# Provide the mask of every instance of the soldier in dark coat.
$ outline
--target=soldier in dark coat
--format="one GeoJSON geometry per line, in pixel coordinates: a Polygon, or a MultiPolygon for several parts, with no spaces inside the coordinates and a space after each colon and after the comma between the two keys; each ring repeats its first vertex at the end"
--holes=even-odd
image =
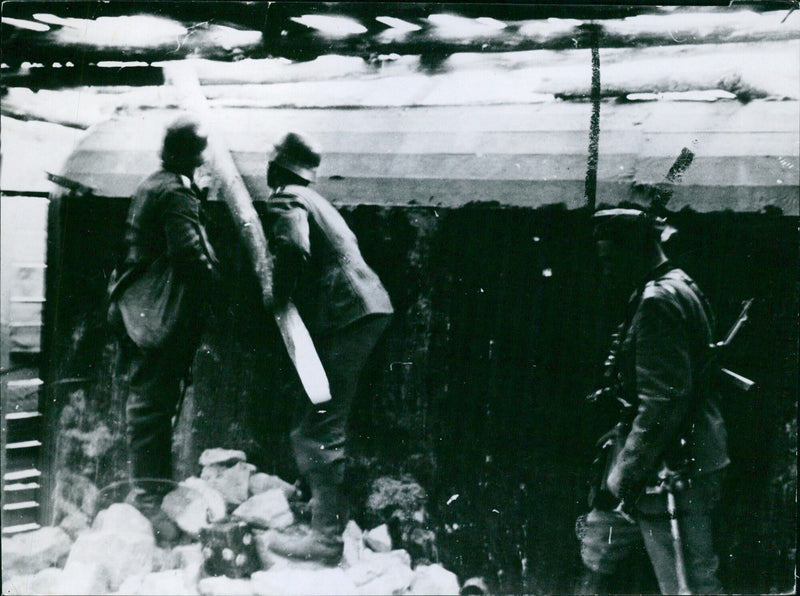
{"type": "Polygon", "coordinates": [[[129,382],[126,411],[131,476],[141,491],[135,501],[136,506],[153,521],[156,531],[171,532],[160,509],[160,502],[169,485],[160,481],[172,479],[171,453],[172,421],[181,392],[181,383],[187,382],[189,370],[199,343],[204,321],[209,316],[209,297],[219,294],[220,276],[214,252],[207,239],[202,212],[203,194],[192,180],[196,168],[202,163],[207,141],[197,121],[181,116],[166,129],[161,155],[162,168],[149,176],[139,185],[132,199],[125,227],[123,260],[113,276],[110,288],[110,317],[121,332],[117,373],[129,382]]]}
{"type": "Polygon", "coordinates": [[[273,192],[267,203],[267,235],[274,258],[274,294],[276,302],[293,300],[312,337],[330,384],[331,401],[317,405],[303,399],[302,414],[290,435],[298,468],[311,490],[312,517],[310,532],[277,534],[270,540],[270,549],[287,557],[337,563],[342,555],[342,532],[347,519],[347,503],[342,491],[348,418],[362,368],[390,320],[393,309],[389,296],[375,273],[364,261],[355,236],[336,209],[309,186],[315,179],[321,155],[309,139],[290,132],[277,147],[269,163],[267,183],[273,192]]]}
{"type": "Polygon", "coordinates": [[[606,478],[607,490],[621,501],[636,521],[663,594],[679,593],[679,575],[685,575],[691,593],[718,593],[722,590],[717,575],[718,560],[714,552],[711,534],[711,514],[719,498],[724,470],[728,464],[725,427],[719,410],[717,391],[704,371],[709,362],[714,320],[709,304],[693,280],[666,258],[660,243],[661,228],[651,215],[635,209],[610,209],[595,213],[595,233],[603,274],[632,290],[615,365],[618,397],[632,405],[633,417],[618,426],[616,455],[606,478]],[[668,485],[676,500],[685,571],[678,563],[667,510],[666,477],[674,480],[668,485]]]}

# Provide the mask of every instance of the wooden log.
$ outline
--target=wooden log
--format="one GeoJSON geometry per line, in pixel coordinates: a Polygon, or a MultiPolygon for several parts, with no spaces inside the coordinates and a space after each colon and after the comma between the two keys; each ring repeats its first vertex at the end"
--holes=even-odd
{"type": "MultiPolygon", "coordinates": [[[[459,17],[463,22],[462,27],[452,26],[452,15],[431,15],[429,6],[423,4],[402,18],[418,29],[407,33],[398,32],[376,20],[374,16],[391,16],[398,8],[380,8],[375,15],[359,14],[355,7],[353,17],[368,30],[365,34],[332,38],[292,20],[310,9],[299,2],[289,13],[279,14],[284,7],[275,7],[264,20],[268,25],[264,31],[238,31],[218,25],[198,22],[184,33],[156,36],[147,44],[110,36],[104,29],[114,18],[160,23],[182,29],[178,22],[145,15],[106,17],[103,24],[99,19],[67,19],[73,26],[46,32],[24,31],[25,36],[12,36],[4,46],[4,61],[14,65],[24,61],[48,63],[69,60],[84,63],[118,59],[123,54],[127,60],[155,61],[193,56],[230,61],[244,57],[260,57],[266,54],[306,60],[330,54],[367,57],[383,54],[429,55],[444,56],[460,52],[501,52],[543,49],[558,50],[590,47],[578,29],[592,17],[542,19],[502,19],[503,27],[485,25],[473,18],[459,17]],[[87,35],[96,29],[101,34],[87,35]]],[[[758,13],[747,10],[733,11],[684,9],[668,13],[645,14],[621,19],[595,19],[602,28],[601,48],[612,48],[666,46],[775,41],[797,39],[800,12],[785,10],[758,13]]],[[[348,6],[333,7],[334,15],[348,16],[348,6]]],[[[540,16],[542,8],[530,7],[540,16]]],[[[492,9],[487,6],[482,8],[487,15],[492,9]]]]}
{"type": "MultiPolygon", "coordinates": [[[[241,57],[243,52],[261,54],[261,32],[256,30],[242,30],[212,23],[207,20],[186,26],[179,21],[145,14],[92,18],[61,18],[54,15],[43,15],[52,27],[37,23],[50,30],[38,31],[25,30],[23,34],[10,35],[4,41],[4,62],[11,64],[18,64],[25,61],[45,64],[70,61],[84,65],[106,60],[133,60],[149,62],[197,56],[218,60],[230,60],[241,57]]],[[[4,16],[3,23],[7,24],[8,19],[4,16]]]]}
{"type": "MultiPolygon", "coordinates": [[[[591,67],[584,50],[556,52],[544,51],[488,55],[462,55],[449,58],[449,72],[430,76],[416,71],[418,60],[408,57],[371,74],[350,58],[330,57],[311,64],[289,64],[268,60],[256,60],[222,65],[201,61],[195,63],[206,99],[215,112],[225,108],[351,108],[355,106],[374,108],[444,106],[478,107],[490,104],[548,105],[558,97],[582,100],[590,95],[591,67]]],[[[746,101],[761,97],[797,99],[800,86],[796,58],[800,45],[798,41],[665,47],[640,49],[608,49],[600,51],[604,97],[699,100],[712,101],[716,98],[739,98],[746,101]]],[[[2,114],[22,119],[39,119],[84,128],[110,117],[117,109],[162,108],[174,105],[174,97],[162,87],[143,87],[132,89],[106,87],[33,92],[24,88],[9,88],[2,102],[2,114]]]]}
{"type": "MultiPolygon", "coordinates": [[[[277,31],[287,31],[280,35],[266,34],[264,41],[272,55],[303,59],[329,54],[366,56],[377,53],[415,54],[444,56],[460,52],[501,52],[543,49],[559,50],[591,47],[588,38],[580,34],[580,27],[592,17],[510,20],[500,20],[504,27],[481,23],[475,19],[448,15],[430,15],[431,9],[426,6],[415,15],[410,15],[403,19],[418,28],[404,33],[385,29],[369,34],[332,39],[310,28],[302,28],[293,23],[281,26],[273,18],[272,27],[277,31]]],[[[685,43],[710,44],[737,42],[756,42],[797,39],[797,25],[800,15],[796,12],[787,16],[789,10],[760,13],[749,11],[680,10],[672,13],[650,14],[620,19],[599,19],[593,20],[602,28],[600,48],[673,46],[685,43]]],[[[375,28],[372,20],[365,18],[360,23],[375,28]]],[[[344,17],[346,11],[337,10],[344,17]]]]}
{"type": "MultiPolygon", "coordinates": [[[[374,74],[363,73],[354,66],[348,74],[339,69],[327,80],[321,77],[329,65],[320,61],[314,77],[308,68],[298,69],[298,75],[311,75],[303,80],[290,78],[295,65],[288,65],[279,83],[261,85],[254,65],[231,65],[229,79],[222,79],[218,69],[208,69],[208,78],[203,78],[209,100],[231,106],[285,107],[368,107],[458,105],[479,105],[509,103],[543,103],[553,100],[552,96],[568,98],[589,98],[591,91],[591,62],[586,59],[586,50],[565,50],[491,54],[464,54],[451,56],[444,64],[445,72],[430,75],[414,71],[415,64],[406,61],[386,65],[374,74]],[[238,86],[232,83],[237,74],[241,76],[238,86]],[[226,81],[232,84],[210,85],[226,81]]],[[[622,97],[634,93],[691,92],[701,90],[728,90],[731,96],[749,100],[757,97],[798,98],[797,41],[774,42],[645,48],[601,49],[603,97],[622,97]]]]}
{"type": "Polygon", "coordinates": [[[45,66],[27,69],[5,74],[0,77],[2,84],[9,87],[27,87],[34,90],[45,89],[59,89],[73,87],[96,86],[147,86],[163,84],[163,75],[161,69],[140,63],[134,63],[134,65],[103,67],[92,65],[81,65],[77,67],[57,67],[45,66]]]}
{"type": "Polygon", "coordinates": [[[208,105],[202,92],[196,75],[189,63],[173,63],[165,66],[165,77],[180,93],[182,103],[187,110],[197,116],[208,129],[208,142],[215,174],[218,178],[220,195],[228,206],[255,271],[265,307],[272,311],[287,350],[309,399],[316,404],[330,400],[330,390],[327,377],[309,333],[293,303],[278,304],[274,302],[272,276],[272,259],[260,221],[252,203],[252,199],[230,154],[212,119],[208,105]]]}

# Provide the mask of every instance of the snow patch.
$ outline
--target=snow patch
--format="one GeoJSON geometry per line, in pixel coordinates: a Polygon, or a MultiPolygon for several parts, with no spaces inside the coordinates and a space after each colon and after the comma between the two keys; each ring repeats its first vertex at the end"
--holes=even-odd
{"type": "Polygon", "coordinates": [[[291,20],[307,27],[317,30],[322,34],[332,37],[345,37],[351,35],[361,34],[367,32],[367,28],[362,25],[357,21],[353,19],[345,17],[320,15],[304,15],[300,17],[291,17],[291,20]]]}

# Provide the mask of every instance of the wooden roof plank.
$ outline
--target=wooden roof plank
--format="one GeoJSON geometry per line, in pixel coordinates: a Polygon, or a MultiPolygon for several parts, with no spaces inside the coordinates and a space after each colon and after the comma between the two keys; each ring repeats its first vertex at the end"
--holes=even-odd
{"type": "MultiPolygon", "coordinates": [[[[483,155],[499,154],[512,155],[552,155],[587,154],[588,134],[583,131],[472,131],[443,134],[439,132],[344,132],[313,132],[314,136],[324,150],[325,155],[372,154],[460,154],[483,155]]],[[[626,148],[640,155],[675,157],[686,145],[705,156],[789,156],[800,154],[800,138],[796,132],[762,132],[720,131],[687,133],[683,132],[643,132],[633,127],[627,130],[603,130],[600,138],[601,152],[626,148]]],[[[159,130],[154,129],[151,136],[130,134],[124,147],[119,147],[119,139],[123,132],[104,129],[88,136],[81,146],[82,151],[147,151],[155,153],[159,148],[159,130]]],[[[226,133],[225,140],[240,153],[253,153],[266,157],[272,146],[282,138],[284,131],[263,130],[254,128],[249,132],[226,133]]]]}
{"type": "MultiPolygon", "coordinates": [[[[439,72],[431,73],[425,70],[418,56],[407,56],[380,64],[368,64],[358,58],[339,56],[321,56],[312,62],[294,63],[276,59],[248,60],[232,63],[193,59],[208,98],[240,106],[244,104],[317,106],[352,105],[392,105],[493,102],[532,101],[538,96],[587,97],[590,92],[590,64],[586,50],[565,49],[556,51],[544,50],[490,54],[460,53],[443,60],[439,72]]],[[[603,95],[610,96],[643,93],[682,92],[713,89],[727,89],[738,95],[753,97],[798,97],[800,71],[797,67],[800,38],[775,42],[676,46],[648,48],[607,48],[600,52],[603,95]]],[[[109,84],[109,75],[115,69],[98,69],[96,76],[83,68],[31,69],[28,85],[39,86],[44,76],[68,83],[70,73],[74,73],[76,85],[109,84]]],[[[130,69],[121,69],[119,83],[133,83],[138,75],[142,85],[153,81],[155,74],[144,66],[137,75],[130,69]]],[[[3,71],[3,83],[10,86],[25,85],[24,73],[3,71]]]]}
{"type": "MultiPolygon", "coordinates": [[[[412,154],[325,154],[319,173],[320,180],[335,178],[349,182],[361,179],[395,179],[473,181],[524,181],[533,185],[548,181],[569,180],[582,181],[585,174],[585,156],[581,154],[565,155],[517,155],[487,154],[482,156],[470,155],[412,154]]],[[[685,174],[683,183],[700,187],[736,186],[741,188],[775,186],[798,187],[800,167],[796,156],[752,157],[739,158],[698,156],[685,174]]],[[[156,153],[133,151],[119,151],[114,153],[77,151],[68,161],[64,171],[65,176],[94,188],[99,195],[129,196],[140,180],[159,165],[156,153]]],[[[650,157],[619,153],[601,155],[598,176],[601,180],[648,184],[661,183],[675,156],[650,157]]],[[[250,187],[264,186],[265,154],[234,152],[234,160],[250,187]]]]}
{"type": "MultiPolygon", "coordinates": [[[[206,85],[205,92],[210,99],[233,105],[320,107],[350,106],[461,105],[547,101],[550,95],[588,97],[590,93],[591,65],[586,50],[524,52],[495,55],[465,54],[454,56],[442,64],[442,73],[424,74],[404,62],[395,67],[390,64],[374,72],[322,80],[270,81],[249,81],[243,78],[238,84],[206,85]]],[[[605,49],[600,52],[602,91],[605,96],[623,96],[634,93],[657,93],[723,89],[755,97],[799,98],[800,73],[797,57],[800,53],[800,39],[781,42],[635,49],[605,49]]]]}
{"type": "MultiPolygon", "coordinates": [[[[291,108],[259,109],[216,108],[216,117],[226,122],[226,130],[233,132],[253,130],[254,125],[264,129],[283,130],[290,128],[300,128],[309,132],[407,132],[554,131],[579,131],[583,133],[587,130],[591,109],[590,104],[582,102],[557,102],[545,104],[527,104],[474,106],[406,107],[374,109],[295,109],[291,108]]],[[[794,130],[800,108],[800,101],[779,102],[753,101],[746,105],[733,101],[709,102],[679,102],[603,103],[601,109],[601,130],[628,130],[686,132],[706,131],[783,132],[794,130]]]]}
{"type": "MultiPolygon", "coordinates": [[[[321,178],[317,184],[317,190],[339,205],[426,206],[448,208],[459,208],[471,203],[533,208],[561,204],[570,209],[584,207],[583,180],[551,180],[532,182],[528,180],[454,180],[381,177],[377,178],[339,179],[321,178]]],[[[798,215],[797,188],[789,186],[690,186],[678,185],[669,204],[671,211],[687,207],[702,212],[729,210],[744,212],[755,212],[767,207],[777,207],[788,215],[798,215]]],[[[128,196],[142,178],[138,175],[93,174],[86,180],[101,188],[108,188],[113,196],[128,196]]],[[[617,204],[621,201],[635,199],[630,182],[598,180],[598,203],[617,204]]],[[[266,200],[269,192],[261,174],[255,175],[244,174],[243,179],[254,200],[266,200]]]]}

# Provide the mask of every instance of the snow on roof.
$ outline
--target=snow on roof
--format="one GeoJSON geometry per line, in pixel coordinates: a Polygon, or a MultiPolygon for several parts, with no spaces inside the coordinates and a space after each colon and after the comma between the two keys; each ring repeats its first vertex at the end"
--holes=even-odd
{"type": "Polygon", "coordinates": [[[299,17],[291,17],[291,20],[307,27],[314,29],[322,35],[328,37],[343,37],[365,33],[369,30],[354,19],[347,17],[320,15],[303,15],[299,17]]]}

